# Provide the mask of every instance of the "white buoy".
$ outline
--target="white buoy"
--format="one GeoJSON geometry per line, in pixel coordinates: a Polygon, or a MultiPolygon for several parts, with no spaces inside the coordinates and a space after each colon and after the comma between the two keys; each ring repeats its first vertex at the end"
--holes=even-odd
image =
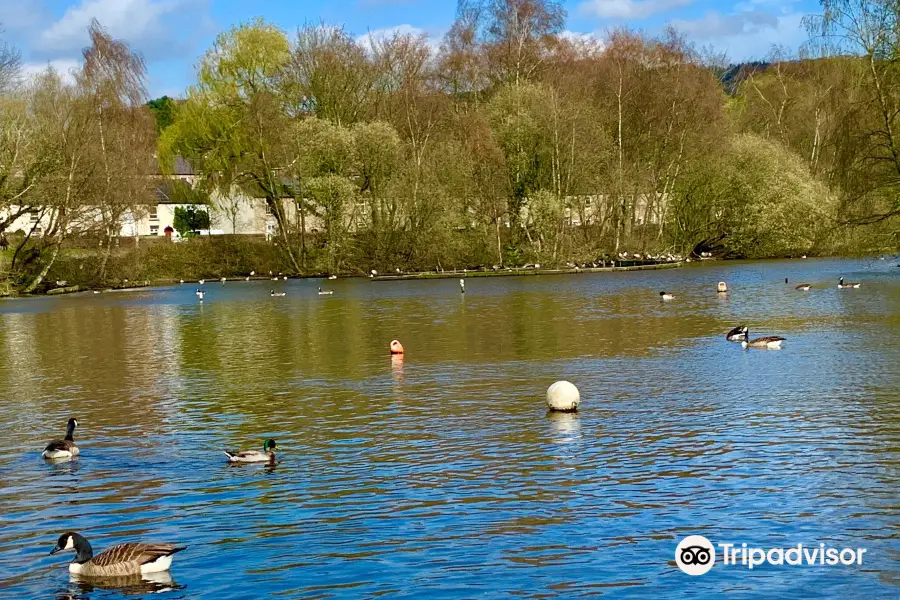
{"type": "Polygon", "coordinates": [[[575,385],[567,381],[557,381],[548,388],[546,396],[548,406],[550,410],[566,412],[576,411],[580,401],[580,393],[575,385]]]}
{"type": "Polygon", "coordinates": [[[717,293],[727,293],[728,291],[728,287],[726,282],[722,281],[720,281],[717,285],[717,293]]]}
{"type": "Polygon", "coordinates": [[[465,283],[464,279],[460,279],[459,281],[461,294],[462,293],[465,294],[465,283]]]}

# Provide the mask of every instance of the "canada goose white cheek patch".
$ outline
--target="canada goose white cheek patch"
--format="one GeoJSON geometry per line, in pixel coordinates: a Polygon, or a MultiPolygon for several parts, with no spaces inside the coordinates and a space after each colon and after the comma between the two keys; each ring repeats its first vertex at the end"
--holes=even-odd
{"type": "Polygon", "coordinates": [[[66,546],[62,549],[66,550],[69,550],[74,549],[74,541],[71,535],[67,539],[66,546]]]}

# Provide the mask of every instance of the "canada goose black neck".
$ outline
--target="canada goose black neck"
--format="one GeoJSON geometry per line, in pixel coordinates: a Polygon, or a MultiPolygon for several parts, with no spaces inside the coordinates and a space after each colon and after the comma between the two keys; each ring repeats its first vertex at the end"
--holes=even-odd
{"type": "Polygon", "coordinates": [[[76,553],[76,557],[72,562],[79,564],[84,564],[90,561],[93,557],[93,552],[92,547],[86,538],[75,532],[68,532],[61,535],[58,540],[56,547],[49,553],[51,554],[70,549],[74,549],[76,553]]]}
{"type": "Polygon", "coordinates": [[[66,435],[64,439],[67,441],[74,441],[73,435],[75,429],[77,425],[77,421],[73,418],[70,418],[67,425],[67,431],[66,435]]]}

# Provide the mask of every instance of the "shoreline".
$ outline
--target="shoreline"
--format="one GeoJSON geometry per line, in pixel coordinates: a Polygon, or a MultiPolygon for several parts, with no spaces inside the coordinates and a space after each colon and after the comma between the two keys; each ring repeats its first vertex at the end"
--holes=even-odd
{"type": "MultiPolygon", "coordinates": [[[[338,279],[368,279],[372,281],[401,281],[464,278],[557,275],[570,275],[659,270],[746,260],[756,261],[803,260],[797,257],[759,259],[714,259],[687,261],[679,261],[668,263],[636,264],[624,266],[604,267],[539,269],[515,267],[496,271],[460,269],[441,272],[427,271],[377,275],[373,277],[364,273],[339,275],[338,279]]],[[[91,294],[135,292],[149,288],[161,288],[181,285],[181,280],[168,278],[136,281],[114,286],[94,287],[75,285],[50,289],[43,293],[31,294],[0,294],[0,300],[10,299],[39,298],[47,296],[67,296],[91,294]]],[[[330,274],[320,273],[305,275],[287,275],[288,280],[301,279],[320,279],[327,282],[330,274]]],[[[874,259],[879,255],[815,257],[813,258],[832,258],[859,259],[869,256],[874,259]]],[[[249,276],[249,281],[272,281],[272,276],[249,276]]],[[[236,282],[247,281],[247,276],[226,277],[226,282],[236,282]]],[[[220,278],[209,278],[204,285],[220,284],[220,278]]],[[[184,285],[199,285],[199,280],[184,280],[184,285]]],[[[882,254],[882,257],[894,259],[896,255],[882,254]]]]}
{"type": "Polygon", "coordinates": [[[378,275],[371,277],[372,281],[396,281],[437,279],[483,277],[528,276],[553,275],[568,275],[619,272],[679,268],[685,265],[685,260],[671,263],[660,263],[614,267],[568,268],[562,269],[508,268],[496,271],[490,270],[460,270],[437,272],[404,273],[389,275],[378,275]]]}

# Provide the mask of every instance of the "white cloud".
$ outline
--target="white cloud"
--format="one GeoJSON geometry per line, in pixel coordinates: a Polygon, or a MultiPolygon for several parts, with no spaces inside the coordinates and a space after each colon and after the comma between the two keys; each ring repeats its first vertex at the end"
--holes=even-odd
{"type": "Polygon", "coordinates": [[[124,39],[133,45],[139,45],[142,41],[166,35],[162,17],[175,11],[182,4],[182,0],[82,0],[81,3],[68,9],[63,17],[43,30],[35,41],[35,48],[45,52],[69,52],[79,49],[87,43],[87,30],[92,18],[96,18],[114,37],[124,39]]]}
{"type": "Polygon", "coordinates": [[[695,0],[588,0],[579,4],[579,11],[583,14],[608,19],[639,20],[645,19],[653,15],[692,4],[695,0]]]}
{"type": "Polygon", "coordinates": [[[671,21],[672,25],[682,32],[696,38],[710,38],[731,35],[754,34],[764,30],[777,28],[779,21],[779,17],[772,14],[754,11],[725,15],[715,12],[710,12],[700,19],[692,20],[684,20],[678,19],[671,21]]]}
{"type": "Polygon", "coordinates": [[[81,61],[72,59],[58,59],[41,63],[33,62],[23,63],[21,73],[25,79],[29,79],[44,72],[48,67],[52,67],[62,76],[63,80],[70,82],[74,82],[73,71],[81,67],[81,61]]]}
{"type": "Polygon", "coordinates": [[[606,44],[604,36],[596,32],[589,33],[577,32],[569,30],[565,30],[559,34],[560,38],[568,40],[574,44],[598,50],[602,50],[606,44]]]}
{"type": "Polygon", "coordinates": [[[697,20],[673,20],[672,25],[693,39],[709,44],[718,49],[727,51],[729,58],[738,62],[753,59],[764,59],[777,46],[783,46],[795,50],[808,38],[802,24],[803,14],[798,12],[783,14],[774,14],[755,11],[748,11],[724,15],[716,12],[711,12],[697,20]]]}

